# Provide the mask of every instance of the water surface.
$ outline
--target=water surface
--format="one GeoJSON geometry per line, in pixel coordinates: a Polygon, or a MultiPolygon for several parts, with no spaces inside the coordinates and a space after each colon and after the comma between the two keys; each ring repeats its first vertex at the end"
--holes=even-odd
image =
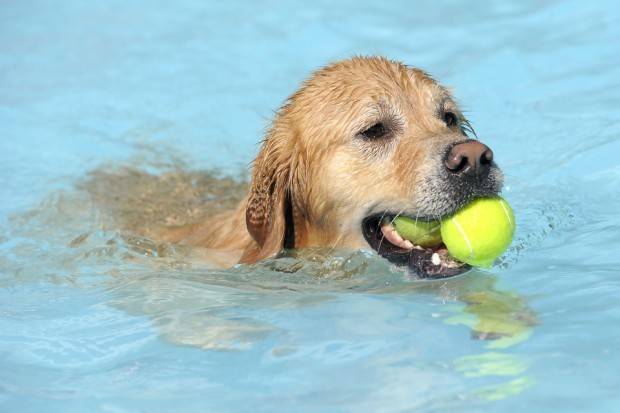
{"type": "Polygon", "coordinates": [[[572,411],[618,412],[620,233],[619,93],[620,87],[620,11],[612,1],[582,2],[573,1],[439,2],[374,4],[355,2],[176,2],[66,1],[55,5],[31,0],[0,5],[0,329],[0,411],[67,412],[210,411],[229,412],[572,411]],[[159,243],[133,230],[148,223],[201,218],[203,201],[214,208],[234,205],[271,114],[310,72],[329,62],[356,54],[380,53],[426,70],[455,91],[482,141],[491,146],[507,177],[504,194],[514,209],[519,227],[513,246],[495,267],[441,282],[417,282],[367,251],[302,251],[271,261],[228,269],[212,269],[190,249],[159,243]],[[170,188],[180,188],[171,203],[170,188]]]}

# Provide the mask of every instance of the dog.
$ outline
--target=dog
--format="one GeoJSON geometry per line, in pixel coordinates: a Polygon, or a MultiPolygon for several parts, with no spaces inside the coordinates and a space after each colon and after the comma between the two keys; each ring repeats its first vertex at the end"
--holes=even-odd
{"type": "Polygon", "coordinates": [[[224,212],[198,224],[170,231],[163,237],[165,241],[207,248],[220,266],[231,266],[237,263],[251,263],[276,257],[283,249],[313,247],[344,247],[352,249],[372,249],[390,262],[407,268],[421,277],[438,278],[454,276],[467,271],[470,267],[449,257],[445,246],[426,248],[405,243],[398,235],[385,230],[395,216],[408,216],[422,221],[441,220],[477,197],[495,196],[502,188],[502,174],[495,162],[491,149],[479,141],[449,90],[423,71],[383,57],[355,57],[326,66],[314,73],[278,110],[253,164],[249,192],[236,209],[224,212]]]}

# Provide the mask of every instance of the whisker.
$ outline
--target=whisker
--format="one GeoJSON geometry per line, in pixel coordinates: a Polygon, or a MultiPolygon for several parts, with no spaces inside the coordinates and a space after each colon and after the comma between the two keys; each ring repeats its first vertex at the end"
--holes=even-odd
{"type": "MultiPolygon", "coordinates": [[[[391,219],[390,224],[391,225],[393,225],[395,219],[402,215],[403,211],[404,213],[405,208],[404,208],[399,212],[391,219]]],[[[379,244],[377,251],[380,249],[383,242],[385,238],[385,235],[382,230],[382,236],[380,241],[379,244]]],[[[384,212],[380,220],[381,223],[385,217],[387,212],[384,212]]]]}
{"type": "Polygon", "coordinates": [[[461,127],[466,134],[466,136],[468,132],[472,134],[477,141],[478,139],[477,135],[474,129],[469,120],[465,119],[461,119],[461,127]]]}
{"type": "Polygon", "coordinates": [[[327,255],[331,254],[335,249],[338,245],[343,236],[342,232],[334,243],[333,245],[327,253],[327,255]]]}
{"type": "MultiPolygon", "coordinates": [[[[381,230],[382,235],[381,239],[379,243],[379,245],[377,249],[377,253],[379,251],[383,242],[385,238],[385,234],[381,230]]],[[[385,217],[387,213],[387,211],[385,211],[381,217],[379,221],[379,225],[381,225],[381,223],[385,217]]],[[[380,231],[380,226],[379,229],[380,231]]]]}
{"type": "Polygon", "coordinates": [[[392,219],[391,224],[393,224],[394,220],[402,215],[402,214],[406,208],[402,208],[404,209],[401,209],[401,211],[397,213],[395,217],[392,219]]]}

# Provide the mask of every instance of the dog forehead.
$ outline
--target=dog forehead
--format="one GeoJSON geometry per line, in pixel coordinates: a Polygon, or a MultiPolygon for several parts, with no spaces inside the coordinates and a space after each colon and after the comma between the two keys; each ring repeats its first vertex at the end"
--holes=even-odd
{"type": "Polygon", "coordinates": [[[415,106],[422,105],[436,105],[440,102],[450,98],[449,92],[424,71],[381,57],[358,57],[334,63],[319,70],[302,84],[302,88],[289,99],[290,105],[306,112],[359,109],[377,102],[399,102],[415,106]]]}
{"type": "Polygon", "coordinates": [[[427,73],[419,69],[411,67],[397,61],[393,61],[383,57],[356,57],[350,59],[339,61],[325,67],[315,72],[310,78],[308,83],[315,81],[320,82],[324,79],[328,79],[333,82],[372,84],[373,83],[378,83],[383,87],[388,86],[406,88],[412,84],[419,83],[426,86],[432,86],[436,85],[436,81],[427,73]]]}

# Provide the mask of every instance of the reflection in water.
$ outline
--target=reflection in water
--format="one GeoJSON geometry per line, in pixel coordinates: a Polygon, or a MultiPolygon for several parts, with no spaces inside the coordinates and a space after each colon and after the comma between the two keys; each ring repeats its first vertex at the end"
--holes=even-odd
{"type": "Polygon", "coordinates": [[[532,333],[532,328],[537,322],[535,312],[528,306],[524,297],[515,292],[503,291],[495,288],[496,277],[489,275],[482,275],[463,288],[457,298],[466,305],[461,312],[447,319],[446,323],[454,325],[465,325],[471,328],[471,338],[478,340],[484,340],[486,348],[495,350],[472,355],[458,357],[454,360],[455,370],[470,378],[506,378],[506,381],[494,380],[492,385],[484,385],[472,391],[465,397],[474,399],[499,400],[519,394],[535,384],[535,380],[527,375],[530,364],[528,359],[523,356],[510,353],[499,353],[498,349],[506,349],[528,339],[532,333]]]}
{"type": "Polygon", "coordinates": [[[466,304],[462,314],[453,317],[445,322],[452,324],[463,324],[469,326],[472,330],[472,338],[482,340],[489,340],[488,348],[505,348],[527,339],[532,332],[531,328],[536,324],[536,318],[534,312],[529,308],[525,299],[516,292],[499,291],[494,288],[495,280],[494,276],[485,276],[483,288],[471,289],[471,285],[459,295],[458,299],[466,304]]]}
{"type": "MultiPolygon", "coordinates": [[[[132,170],[111,171],[97,170],[74,191],[57,193],[35,210],[13,217],[0,240],[4,254],[0,260],[1,268],[19,268],[14,277],[0,279],[4,286],[46,280],[56,283],[68,283],[83,289],[102,291],[109,305],[134,315],[148,317],[158,335],[168,342],[212,350],[246,350],[268,339],[286,334],[287,326],[275,321],[273,314],[284,311],[320,308],[339,299],[345,293],[360,293],[387,296],[417,295],[435,298],[450,305],[443,306],[441,317],[447,325],[465,325],[471,329],[471,337],[495,351],[455,358],[454,371],[468,378],[501,377],[508,381],[490,386],[486,382],[468,397],[488,399],[504,398],[528,388],[534,382],[526,375],[529,363],[521,357],[496,351],[527,340],[537,319],[519,293],[499,290],[493,275],[476,271],[454,279],[438,281],[416,281],[372,252],[335,249],[311,249],[286,251],[277,259],[225,269],[211,269],[197,249],[153,241],[149,236],[162,228],[192,223],[237,204],[244,184],[207,173],[168,172],[158,175],[132,170]]],[[[295,343],[279,343],[273,353],[288,355],[297,352],[295,343]]]]}
{"type": "Polygon", "coordinates": [[[178,227],[203,221],[211,216],[236,207],[247,191],[247,186],[244,180],[239,180],[221,176],[214,172],[187,172],[175,168],[158,174],[132,169],[113,169],[102,167],[91,172],[88,178],[77,186],[88,194],[98,209],[102,211],[100,218],[105,225],[123,232],[128,232],[153,238],[159,230],[178,227]]]}
{"type": "Polygon", "coordinates": [[[459,357],[454,362],[456,371],[469,378],[503,377],[507,378],[507,381],[502,381],[494,380],[493,385],[484,385],[470,392],[466,397],[474,399],[495,400],[499,400],[516,395],[526,390],[537,382],[526,374],[530,364],[525,357],[518,355],[508,354],[493,352],[487,352],[481,354],[459,357]]]}

